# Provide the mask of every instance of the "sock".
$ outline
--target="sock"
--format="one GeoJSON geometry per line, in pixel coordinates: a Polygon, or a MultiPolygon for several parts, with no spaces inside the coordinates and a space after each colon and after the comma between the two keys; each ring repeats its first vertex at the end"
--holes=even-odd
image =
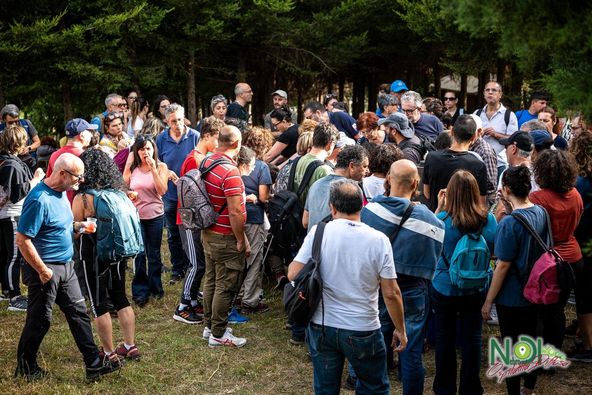
{"type": "Polygon", "coordinates": [[[191,300],[191,306],[194,307],[198,306],[198,301],[196,300],[191,300]]]}
{"type": "Polygon", "coordinates": [[[127,343],[124,343],[124,345],[127,351],[128,349],[128,352],[131,348],[135,346],[135,344],[128,345],[127,343]]]}
{"type": "Polygon", "coordinates": [[[182,310],[186,308],[187,306],[188,308],[188,305],[183,303],[180,303],[179,306],[179,310],[182,310]]]}

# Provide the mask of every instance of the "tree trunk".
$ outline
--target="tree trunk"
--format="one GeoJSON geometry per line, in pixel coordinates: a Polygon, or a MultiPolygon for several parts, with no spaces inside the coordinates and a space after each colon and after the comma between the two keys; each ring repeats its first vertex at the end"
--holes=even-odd
{"type": "Polygon", "coordinates": [[[187,116],[194,128],[197,124],[197,117],[196,94],[195,67],[195,50],[190,48],[187,63],[187,116]]]}
{"type": "Polygon", "coordinates": [[[364,112],[365,90],[365,80],[364,75],[359,74],[354,77],[353,86],[353,91],[352,106],[351,113],[353,117],[357,119],[360,113],[364,112]]]}
{"type": "Polygon", "coordinates": [[[367,111],[375,111],[377,107],[377,97],[378,89],[376,80],[376,75],[377,74],[373,73],[368,76],[368,82],[367,86],[368,92],[368,107],[367,111]]]}
{"type": "Polygon", "coordinates": [[[483,92],[485,88],[485,86],[489,80],[489,73],[486,69],[485,71],[481,71],[479,74],[478,81],[478,91],[477,93],[478,107],[482,107],[485,105],[485,101],[483,96],[483,92]]]}
{"type": "Polygon", "coordinates": [[[467,80],[468,78],[466,73],[462,73],[464,74],[461,74],[460,87],[459,99],[459,103],[458,105],[466,109],[467,107],[467,88],[468,84],[467,80]]]}
{"type": "Polygon", "coordinates": [[[64,116],[64,120],[65,122],[71,119],[73,119],[74,116],[73,112],[72,103],[71,88],[68,82],[64,82],[62,86],[63,100],[64,116]]]}
{"type": "Polygon", "coordinates": [[[338,89],[338,100],[340,101],[344,101],[344,95],[345,77],[342,75],[339,76],[338,89]]]}
{"type": "Polygon", "coordinates": [[[442,97],[441,86],[441,69],[439,63],[439,59],[436,59],[434,63],[433,69],[434,87],[434,95],[437,99],[442,97]]]}
{"type": "Polygon", "coordinates": [[[3,84],[1,78],[0,80],[0,107],[2,107],[5,105],[6,101],[6,97],[3,84]]]}
{"type": "Polygon", "coordinates": [[[505,62],[501,59],[498,59],[497,63],[496,78],[501,87],[504,92],[507,92],[508,90],[507,86],[505,86],[506,74],[506,66],[505,62]]]}
{"type": "Polygon", "coordinates": [[[296,77],[295,80],[296,87],[297,93],[297,122],[299,125],[302,121],[303,117],[303,100],[302,87],[302,83],[301,78],[296,77]]]}

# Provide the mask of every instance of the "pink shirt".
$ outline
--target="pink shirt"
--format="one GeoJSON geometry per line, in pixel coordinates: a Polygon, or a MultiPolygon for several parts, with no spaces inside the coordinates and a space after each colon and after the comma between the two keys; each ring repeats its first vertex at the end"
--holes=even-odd
{"type": "Polygon", "coordinates": [[[146,220],[155,218],[164,214],[164,208],[161,196],[157,193],[152,173],[152,171],[144,172],[139,168],[135,168],[131,174],[130,181],[130,188],[138,193],[137,199],[133,202],[138,210],[140,219],[146,220]]]}

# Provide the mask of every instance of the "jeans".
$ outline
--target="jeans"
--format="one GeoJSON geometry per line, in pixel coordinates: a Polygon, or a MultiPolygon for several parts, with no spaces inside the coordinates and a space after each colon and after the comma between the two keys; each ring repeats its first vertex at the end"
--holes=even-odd
{"type": "Polygon", "coordinates": [[[307,344],[312,357],[314,375],[313,382],[315,394],[336,394],[340,393],[341,380],[345,357],[350,362],[357,376],[356,394],[390,394],[390,385],[387,374],[386,359],[386,349],[380,329],[369,331],[357,331],[341,329],[310,323],[307,329],[307,344]]]}
{"type": "Polygon", "coordinates": [[[443,394],[453,394],[457,392],[456,380],[457,374],[456,351],[457,327],[460,331],[459,336],[462,359],[458,392],[462,394],[482,394],[483,390],[479,377],[481,359],[482,327],[481,308],[485,299],[485,293],[462,296],[444,296],[432,288],[431,297],[435,312],[436,344],[435,354],[436,372],[433,386],[433,390],[436,395],[443,394]]]}
{"type": "Polygon", "coordinates": [[[29,279],[28,292],[28,304],[26,320],[18,346],[17,356],[19,362],[33,367],[36,363],[37,354],[43,339],[50,327],[54,303],[58,305],[64,314],[79,351],[83,354],[85,365],[88,367],[96,364],[99,359],[99,351],[94,341],[89,317],[86,312],[86,307],[74,269],[73,261],[63,264],[46,264],[54,272],[52,277],[47,283],[42,284],[36,271],[28,265],[24,266],[24,270],[28,272],[29,279]]]}
{"type": "Polygon", "coordinates": [[[189,262],[183,250],[178,225],[176,224],[177,210],[177,201],[173,201],[166,199],[163,199],[165,220],[167,229],[167,239],[170,255],[170,259],[172,267],[172,275],[176,275],[183,277],[189,265],[189,262]]]}
{"type": "Polygon", "coordinates": [[[161,255],[161,245],[163,225],[163,215],[155,218],[147,220],[140,220],[144,245],[144,252],[137,255],[134,264],[134,277],[132,283],[132,296],[134,300],[147,300],[151,294],[155,296],[159,296],[164,294],[161,277],[162,268],[161,255]],[[148,266],[146,269],[146,257],[148,266]]]}
{"type": "MultiPolygon", "coordinates": [[[[424,331],[429,309],[429,297],[427,288],[410,288],[402,291],[404,307],[404,317],[408,340],[407,347],[403,352],[399,353],[399,366],[403,389],[403,394],[408,395],[423,394],[424,388],[425,369],[422,361],[424,331]]],[[[386,343],[387,348],[390,348],[390,343],[386,343]]]]}

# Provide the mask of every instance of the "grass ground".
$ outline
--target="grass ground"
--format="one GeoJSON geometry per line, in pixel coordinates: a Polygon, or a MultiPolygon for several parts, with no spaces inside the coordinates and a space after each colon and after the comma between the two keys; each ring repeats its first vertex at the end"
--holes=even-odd
{"type": "MultiPolygon", "coordinates": [[[[97,383],[87,384],[84,379],[83,363],[62,313],[56,307],[52,326],[41,347],[39,365],[50,372],[50,377],[34,384],[12,379],[16,362],[16,348],[26,314],[6,311],[6,301],[0,307],[0,394],[85,394],[90,393],[113,394],[268,394],[312,394],[312,367],[308,359],[305,348],[292,346],[288,342],[289,332],[284,329],[285,320],[279,292],[266,289],[266,299],[271,307],[270,311],[254,316],[249,323],[235,327],[235,333],[249,340],[243,349],[209,349],[201,337],[202,325],[191,326],[173,321],[172,316],[180,293],[181,285],[165,285],[165,296],[162,300],[152,301],[143,309],[135,308],[137,320],[137,344],[143,355],[141,361],[128,363],[120,372],[105,377],[97,383]]],[[[592,394],[592,365],[574,363],[571,367],[552,376],[547,375],[540,377],[536,390],[536,394],[592,394]]],[[[430,394],[434,373],[434,351],[428,351],[424,356],[426,371],[425,392],[430,394]]],[[[485,378],[484,369],[482,381],[486,394],[505,394],[505,386],[485,378]]],[[[497,334],[497,327],[484,326],[484,340],[497,334]]],[[[391,375],[392,393],[401,393],[401,384],[391,375]]],[[[114,341],[121,341],[118,323],[114,319],[114,341]]]]}

